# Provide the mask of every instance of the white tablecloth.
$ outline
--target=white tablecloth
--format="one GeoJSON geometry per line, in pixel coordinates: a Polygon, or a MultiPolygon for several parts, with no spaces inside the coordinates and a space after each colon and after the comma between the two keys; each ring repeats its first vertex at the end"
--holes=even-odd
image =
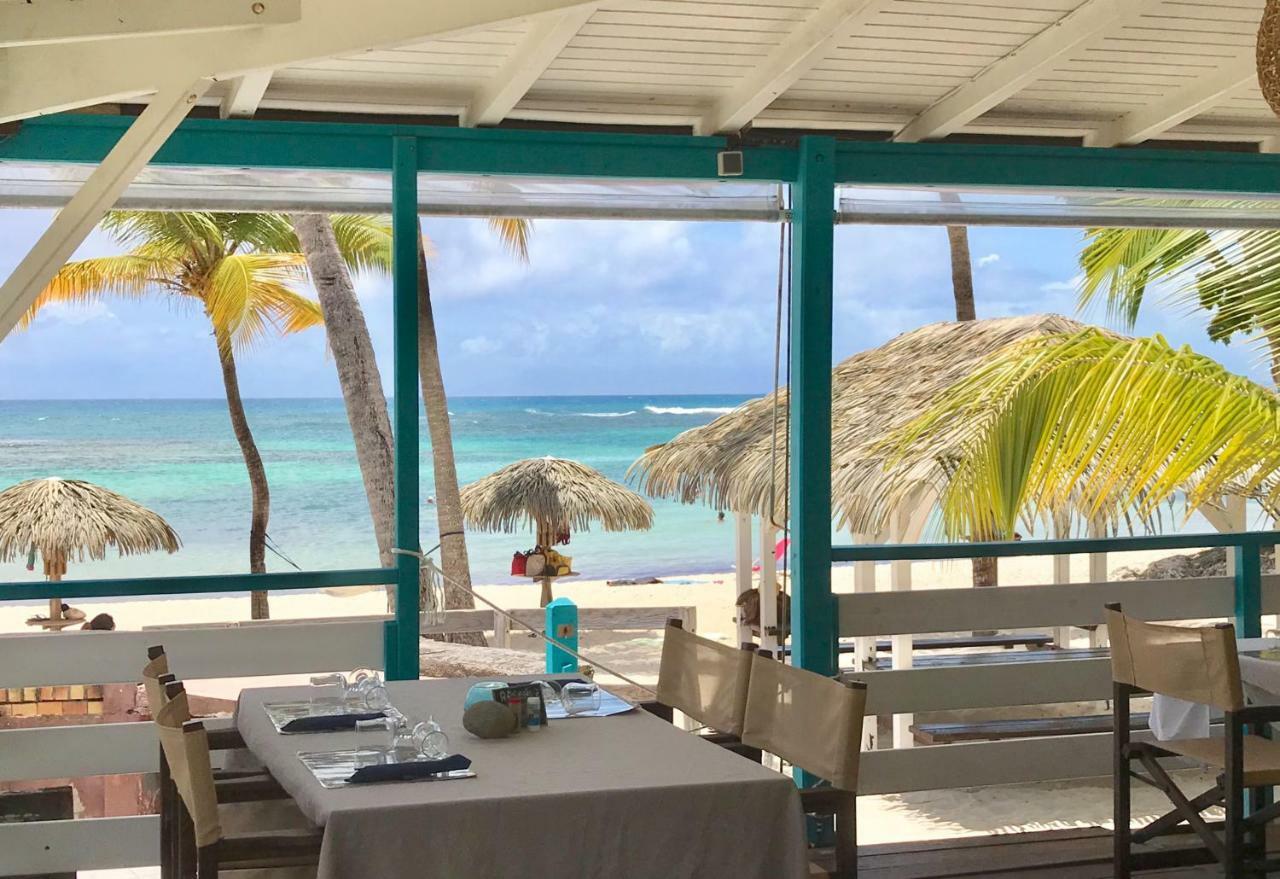
{"type": "MultiPolygon", "coordinates": [[[[1150,720],[1151,731],[1158,741],[1182,738],[1207,738],[1210,734],[1211,711],[1208,706],[1157,694],[1153,698],[1150,720]]],[[[1256,702],[1269,702],[1280,701],[1280,660],[1266,659],[1251,654],[1280,647],[1280,639],[1268,638],[1239,639],[1241,676],[1250,700],[1256,702]]]]}

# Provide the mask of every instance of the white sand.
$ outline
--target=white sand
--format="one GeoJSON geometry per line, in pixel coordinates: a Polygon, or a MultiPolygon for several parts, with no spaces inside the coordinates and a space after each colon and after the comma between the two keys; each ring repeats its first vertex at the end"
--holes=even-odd
{"type": "MultiPolygon", "coordinates": [[[[1100,782],[1023,785],[862,798],[859,805],[861,839],[868,843],[1102,824],[1110,819],[1110,783],[1100,782]]],[[[732,605],[737,592],[733,573],[672,578],[690,582],[686,585],[608,586],[602,581],[568,580],[558,585],[557,592],[586,607],[696,606],[699,634],[731,642],[735,639],[732,605]]],[[[158,601],[76,602],[90,617],[99,612],[111,613],[120,629],[136,630],[147,626],[244,620],[249,612],[248,596],[220,598],[168,598],[158,601]]],[[[581,651],[644,684],[656,681],[661,632],[640,633],[583,632],[581,651]]],[[[353,594],[272,593],[272,618],[281,620],[383,614],[386,602],[380,590],[353,594]]],[[[969,562],[914,562],[913,575],[915,589],[969,587],[969,562]]],[[[1052,582],[1051,558],[1013,558],[1000,560],[1000,582],[1005,585],[1027,585],[1052,582]]],[[[480,593],[507,608],[537,606],[538,588],[532,585],[480,587],[480,593]]],[[[47,609],[46,602],[0,604],[0,632],[30,631],[23,620],[47,609]]],[[[192,690],[227,697],[243,686],[261,685],[268,679],[258,678],[197,685],[192,690]]],[[[1167,552],[1113,554],[1109,569],[1145,565],[1167,552]]],[[[1160,795],[1135,791],[1134,815],[1155,815],[1161,806],[1160,795]]],[[[835,591],[852,592],[852,569],[846,566],[833,570],[835,591]]],[[[542,641],[512,632],[512,648],[542,652],[542,641]]],[[[1087,557],[1072,557],[1072,579],[1087,580],[1087,557]]],[[[889,566],[877,566],[877,589],[888,589],[889,566]]],[[[270,680],[304,682],[306,678],[294,676],[270,680]]]]}

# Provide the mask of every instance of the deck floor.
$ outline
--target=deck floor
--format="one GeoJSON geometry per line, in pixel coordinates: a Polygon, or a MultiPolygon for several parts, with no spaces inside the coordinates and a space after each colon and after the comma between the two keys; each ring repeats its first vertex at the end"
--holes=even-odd
{"type": "MultiPolygon", "coordinates": [[[[1111,875],[1111,831],[1100,828],[1077,829],[1028,833],[1015,833],[934,841],[864,846],[860,848],[859,879],[981,879],[1028,879],[1033,876],[1048,879],[1109,879],[1111,875]]],[[[1189,879],[1222,875],[1221,867],[1211,865],[1141,872],[1139,876],[1156,879],[1189,879]]]]}

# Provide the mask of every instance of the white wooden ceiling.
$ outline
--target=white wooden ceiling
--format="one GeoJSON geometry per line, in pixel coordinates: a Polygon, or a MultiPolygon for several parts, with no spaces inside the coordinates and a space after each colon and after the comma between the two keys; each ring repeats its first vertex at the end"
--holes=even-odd
{"type": "Polygon", "coordinates": [[[232,116],[274,110],[458,117],[459,124],[526,122],[678,127],[705,132],[762,129],[857,131],[902,140],[924,140],[953,135],[1076,138],[1098,147],[1157,140],[1244,142],[1269,150],[1280,142],[1280,123],[1262,99],[1253,72],[1255,35],[1264,0],[636,0],[618,0],[435,39],[282,67],[269,74],[219,82],[205,99],[232,116]]]}

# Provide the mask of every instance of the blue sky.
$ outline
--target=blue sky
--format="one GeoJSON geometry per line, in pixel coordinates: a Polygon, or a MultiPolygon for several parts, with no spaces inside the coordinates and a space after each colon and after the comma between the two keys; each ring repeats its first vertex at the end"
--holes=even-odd
{"type": "MultiPolygon", "coordinates": [[[[431,279],[447,387],[453,395],[756,393],[771,388],[778,228],[763,224],[548,220],[535,222],[530,263],[524,266],[507,254],[482,220],[428,219],[423,224],[434,245],[431,279]]],[[[220,397],[222,390],[211,340],[201,314],[158,297],[140,302],[113,300],[85,307],[47,308],[30,329],[0,342],[0,399],[220,397]]],[[[839,359],[920,325],[954,317],[945,231],[941,228],[847,226],[838,228],[834,346],[839,359]]],[[[1049,312],[1073,314],[1079,230],[974,228],[971,232],[978,317],[1049,312]]],[[[240,359],[241,390],[251,397],[339,396],[336,378],[320,329],[264,344],[240,359]]],[[[1239,342],[1230,348],[1208,341],[1200,314],[1185,314],[1157,301],[1148,305],[1137,331],[1164,333],[1173,343],[1186,344],[1264,382],[1256,350],[1239,342]]],[[[7,276],[52,218],[48,211],[0,211],[0,276],[7,276]]],[[[390,286],[386,278],[358,278],[358,286],[386,382],[390,382],[390,286]]],[[[117,252],[107,237],[95,232],[76,257],[117,252]]]]}

